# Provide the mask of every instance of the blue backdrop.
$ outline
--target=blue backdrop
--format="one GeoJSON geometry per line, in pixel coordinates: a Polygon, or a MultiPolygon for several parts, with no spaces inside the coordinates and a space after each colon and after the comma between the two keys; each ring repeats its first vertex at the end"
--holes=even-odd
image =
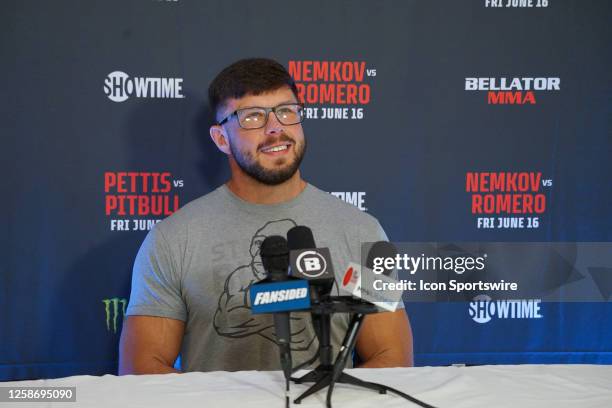
{"type": "MultiPolygon", "coordinates": [[[[312,1],[298,5],[284,1],[184,0],[60,1],[47,2],[19,1],[0,5],[2,97],[0,101],[2,188],[0,211],[4,216],[0,262],[0,380],[116,373],[117,348],[135,254],[151,223],[220,185],[229,175],[225,160],[207,137],[211,119],[206,100],[207,85],[220,69],[238,59],[251,56],[273,57],[289,67],[304,93],[309,118],[304,124],[309,146],[302,170],[306,180],[376,216],[394,241],[612,241],[612,77],[610,73],[612,5],[601,1],[537,0],[520,2],[464,1],[312,1]],[[541,182],[534,191],[473,192],[466,189],[468,173],[539,173],[541,182]],[[506,194],[545,198],[545,207],[482,213],[473,204],[474,194],[506,194]],[[482,218],[529,218],[532,228],[482,228],[482,218]],[[157,192],[140,177],[132,185],[129,173],[146,173],[149,180],[159,180],[157,192]]],[[[541,303],[541,317],[517,318],[494,316],[482,323],[469,316],[468,304],[407,304],[415,337],[416,365],[589,362],[612,363],[612,308],[609,302],[593,303],[541,303]]]]}

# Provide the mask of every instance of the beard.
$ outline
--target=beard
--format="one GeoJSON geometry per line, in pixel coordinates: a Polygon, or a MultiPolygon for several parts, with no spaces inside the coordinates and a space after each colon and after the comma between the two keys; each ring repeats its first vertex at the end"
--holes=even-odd
{"type": "Polygon", "coordinates": [[[250,152],[241,151],[230,141],[229,146],[233,157],[240,168],[247,174],[256,180],[267,185],[278,185],[290,179],[296,172],[300,165],[306,150],[306,141],[300,146],[291,138],[283,133],[280,137],[269,141],[257,147],[257,151],[265,147],[280,142],[291,142],[292,146],[295,150],[295,157],[292,162],[287,162],[287,158],[278,158],[274,163],[275,169],[267,169],[262,166],[259,160],[256,160],[250,152]]]}

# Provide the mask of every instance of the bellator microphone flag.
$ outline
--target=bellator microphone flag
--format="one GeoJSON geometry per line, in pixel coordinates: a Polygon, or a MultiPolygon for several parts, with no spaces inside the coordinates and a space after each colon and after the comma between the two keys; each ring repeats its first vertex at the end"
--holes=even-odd
{"type": "Polygon", "coordinates": [[[355,263],[350,263],[339,284],[340,290],[353,296],[374,304],[384,310],[394,312],[397,308],[402,298],[403,290],[397,290],[399,282],[396,280],[383,274],[376,274],[370,269],[355,263]],[[377,283],[381,285],[392,285],[393,290],[383,289],[376,289],[377,283]]]}

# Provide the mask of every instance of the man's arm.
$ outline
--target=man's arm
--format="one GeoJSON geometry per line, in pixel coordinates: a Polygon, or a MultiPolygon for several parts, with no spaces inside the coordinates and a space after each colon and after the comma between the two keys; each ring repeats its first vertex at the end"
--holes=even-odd
{"type": "Polygon", "coordinates": [[[150,374],[179,373],[172,367],[180,351],[184,331],[184,322],[175,319],[149,316],[126,316],[121,334],[119,356],[119,375],[132,374],[150,374]]]}
{"type": "Polygon", "coordinates": [[[370,314],[365,317],[356,342],[356,349],[359,356],[364,363],[359,366],[363,368],[394,367],[408,367],[413,365],[413,341],[411,327],[404,308],[391,312],[370,314]]]}

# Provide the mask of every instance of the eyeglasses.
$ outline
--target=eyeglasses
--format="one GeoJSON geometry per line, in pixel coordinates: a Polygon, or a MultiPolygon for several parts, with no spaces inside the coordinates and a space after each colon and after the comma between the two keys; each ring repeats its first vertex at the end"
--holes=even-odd
{"type": "Polygon", "coordinates": [[[232,116],[236,115],[240,127],[244,129],[257,129],[265,126],[270,112],[273,112],[280,123],[284,125],[294,125],[302,122],[304,118],[304,109],[303,104],[295,103],[289,104],[282,104],[272,108],[254,107],[239,109],[231,113],[219,122],[218,125],[222,125],[229,120],[232,116]]]}

